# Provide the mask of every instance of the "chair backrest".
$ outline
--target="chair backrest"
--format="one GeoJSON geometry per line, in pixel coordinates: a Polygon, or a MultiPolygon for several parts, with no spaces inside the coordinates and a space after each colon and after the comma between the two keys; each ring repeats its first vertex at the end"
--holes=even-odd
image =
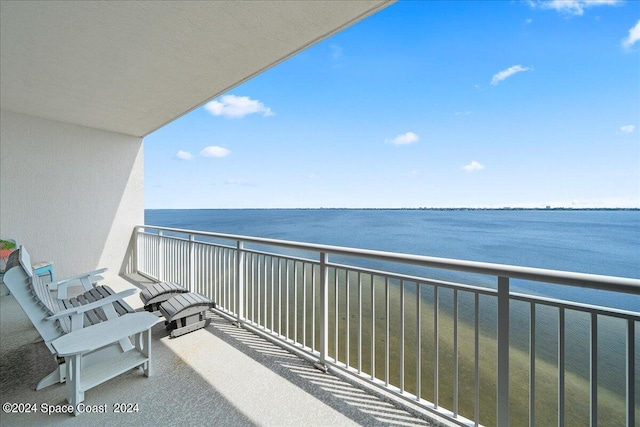
{"type": "Polygon", "coordinates": [[[51,351],[55,353],[49,342],[64,334],[58,322],[53,322],[45,319],[58,310],[54,305],[50,292],[42,282],[39,277],[35,280],[30,265],[30,256],[22,245],[18,250],[14,251],[9,257],[7,264],[7,268],[3,280],[6,285],[34,326],[37,330],[51,351]]]}
{"type": "Polygon", "coordinates": [[[18,251],[18,260],[25,272],[29,277],[33,277],[33,272],[30,255],[26,249],[22,246],[21,245],[18,251]]]}

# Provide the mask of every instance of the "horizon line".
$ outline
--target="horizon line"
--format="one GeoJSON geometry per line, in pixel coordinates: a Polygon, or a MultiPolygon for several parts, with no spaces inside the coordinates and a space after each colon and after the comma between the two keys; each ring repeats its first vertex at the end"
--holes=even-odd
{"type": "Polygon", "coordinates": [[[546,211],[559,210],[586,211],[609,210],[624,210],[633,211],[640,210],[640,207],[561,207],[520,207],[516,206],[514,207],[223,207],[201,208],[143,208],[146,210],[537,210],[546,211]]]}

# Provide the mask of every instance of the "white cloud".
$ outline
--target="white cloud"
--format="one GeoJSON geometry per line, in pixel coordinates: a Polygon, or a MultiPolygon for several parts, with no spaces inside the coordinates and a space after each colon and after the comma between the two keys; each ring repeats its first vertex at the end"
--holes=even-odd
{"type": "Polygon", "coordinates": [[[337,45],[331,45],[330,47],[331,53],[331,57],[333,60],[337,60],[341,58],[343,55],[344,50],[341,46],[337,45]]]}
{"type": "Polygon", "coordinates": [[[629,33],[627,37],[623,39],[622,43],[623,47],[627,48],[631,48],[634,44],[640,41],[640,20],[638,20],[638,21],[634,27],[629,30],[629,33]]]}
{"type": "Polygon", "coordinates": [[[262,113],[263,117],[273,116],[274,114],[271,109],[267,107],[261,102],[257,100],[253,100],[245,96],[225,95],[220,98],[220,101],[216,100],[210,101],[203,107],[209,112],[215,116],[223,116],[229,118],[241,118],[250,114],[262,113]]]}
{"type": "Polygon", "coordinates": [[[199,154],[205,157],[215,157],[219,158],[224,157],[230,154],[232,152],[231,151],[225,148],[218,146],[208,146],[203,149],[199,154]]]}
{"type": "Polygon", "coordinates": [[[613,5],[621,3],[621,0],[534,0],[527,1],[532,8],[540,7],[542,9],[551,9],[566,14],[580,16],[584,14],[584,10],[591,7],[613,5]]]}
{"type": "Polygon", "coordinates": [[[486,167],[485,166],[474,160],[469,164],[464,166],[462,169],[467,172],[470,173],[482,170],[486,167]]]}
{"type": "Polygon", "coordinates": [[[191,160],[193,157],[193,155],[189,152],[181,150],[179,150],[176,154],[176,158],[183,160],[191,160]]]}
{"type": "Polygon", "coordinates": [[[455,112],[455,116],[466,116],[471,114],[471,111],[466,111],[462,112],[458,111],[460,112],[455,112]]]}
{"type": "Polygon", "coordinates": [[[635,129],[635,126],[633,125],[626,125],[619,128],[622,133],[628,134],[633,133],[635,129]]]}
{"type": "Polygon", "coordinates": [[[496,86],[500,82],[517,73],[522,72],[526,72],[532,69],[529,67],[523,67],[520,65],[515,65],[499,72],[492,77],[491,84],[496,86]]]}
{"type": "Polygon", "coordinates": [[[402,145],[406,145],[410,144],[415,143],[419,140],[419,136],[416,134],[412,132],[406,132],[408,133],[401,134],[397,136],[394,139],[386,141],[389,143],[397,146],[402,145]]]}

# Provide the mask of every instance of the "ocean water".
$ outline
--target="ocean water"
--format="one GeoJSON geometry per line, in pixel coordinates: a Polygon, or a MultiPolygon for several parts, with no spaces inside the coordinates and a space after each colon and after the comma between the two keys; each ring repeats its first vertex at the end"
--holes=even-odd
{"type": "MultiPolygon", "coordinates": [[[[146,210],[145,223],[151,225],[270,238],[449,258],[634,278],[640,278],[640,210],[372,210],[338,209],[247,209],[243,210],[146,210]]],[[[612,304],[619,307],[640,311],[640,299],[629,299],[582,289],[536,284],[533,293],[562,298],[570,293],[573,298],[583,302],[612,304]]],[[[529,286],[516,283],[515,288],[529,286]]]]}

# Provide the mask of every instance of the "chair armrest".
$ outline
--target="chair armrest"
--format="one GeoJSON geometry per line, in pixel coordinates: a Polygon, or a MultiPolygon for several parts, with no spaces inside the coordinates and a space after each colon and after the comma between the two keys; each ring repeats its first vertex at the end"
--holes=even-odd
{"type": "Polygon", "coordinates": [[[115,319],[75,331],[64,335],[51,342],[53,347],[59,356],[68,356],[85,353],[92,351],[131,336],[148,330],[162,319],[148,312],[126,314],[115,319]]]}
{"type": "Polygon", "coordinates": [[[67,299],[67,288],[81,285],[85,291],[91,290],[97,282],[104,279],[100,274],[106,272],[107,268],[100,269],[63,279],[58,281],[49,283],[48,286],[50,290],[58,290],[58,299],[67,299]]]}
{"type": "Polygon", "coordinates": [[[109,296],[94,302],[76,307],[73,307],[56,313],[46,318],[48,320],[55,320],[61,317],[72,316],[76,314],[84,313],[106,305],[112,304],[117,301],[121,300],[125,297],[133,295],[136,293],[136,289],[129,289],[109,296]]]}

